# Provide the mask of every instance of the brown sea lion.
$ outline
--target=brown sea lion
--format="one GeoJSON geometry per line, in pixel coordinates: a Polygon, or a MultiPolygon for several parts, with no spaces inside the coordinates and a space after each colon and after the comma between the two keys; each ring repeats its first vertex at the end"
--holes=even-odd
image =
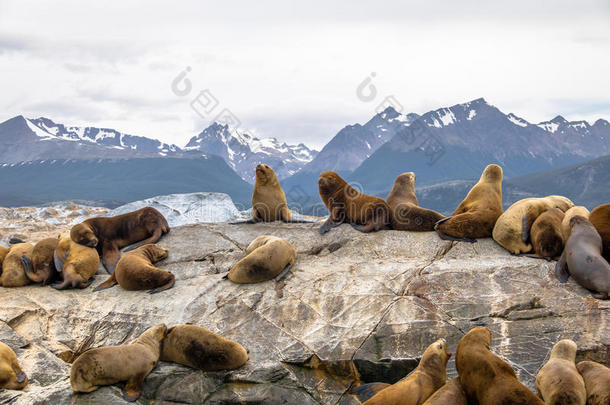
{"type": "Polygon", "coordinates": [[[567,241],[571,233],[571,229],[569,223],[570,219],[574,216],[578,215],[588,219],[590,214],[589,210],[583,206],[575,206],[568,209],[565,213],[564,217],[562,221],[562,230],[564,241],[567,241]]]}
{"type": "Polygon", "coordinates": [[[587,405],[606,405],[610,404],[610,369],[602,364],[590,361],[582,361],[577,364],[576,368],[583,378],[585,384],[587,396],[587,405]]]}
{"type": "Polygon", "coordinates": [[[563,237],[562,222],[564,216],[564,212],[558,208],[553,208],[544,212],[537,217],[532,226],[530,232],[532,245],[537,257],[543,258],[547,260],[556,259],[562,254],[565,242],[563,237]]]}
{"type": "Polygon", "coordinates": [[[465,394],[462,388],[458,377],[454,378],[443,386],[430,397],[423,405],[469,405],[465,394]]]}
{"type": "Polygon", "coordinates": [[[141,396],[144,380],[158,363],[161,352],[161,346],[167,330],[165,324],[159,324],[150,328],[129,344],[117,346],[110,346],[91,349],[80,355],[74,362],[71,369],[70,381],[73,391],[87,393],[94,391],[104,385],[109,385],[121,382],[126,382],[124,394],[124,399],[130,402],[136,401],[141,396]]]}
{"type": "Polygon", "coordinates": [[[30,284],[30,280],[27,278],[21,257],[25,256],[31,258],[34,246],[28,243],[20,243],[11,246],[2,263],[2,272],[0,275],[0,286],[5,287],[18,287],[30,284]]]}
{"type": "Polygon", "coordinates": [[[382,390],[364,403],[366,405],[421,405],[435,392],[445,384],[446,378],[446,368],[447,362],[451,354],[447,352],[445,339],[439,339],[427,348],[423,354],[418,366],[415,370],[404,379],[382,390]]]}
{"type": "Polygon", "coordinates": [[[246,249],[247,256],[243,258],[235,264],[224,278],[232,281],[236,283],[255,283],[269,280],[280,276],[284,270],[294,263],[296,259],[296,249],[291,243],[280,238],[270,235],[263,235],[254,239],[246,249]]]}
{"type": "Polygon", "coordinates": [[[178,325],[168,329],[167,334],[163,342],[160,360],[179,363],[189,367],[205,371],[228,370],[239,368],[248,361],[248,351],[238,343],[222,337],[204,328],[194,325],[178,325]]]}
{"type": "Polygon", "coordinates": [[[120,249],[128,247],[132,250],[145,244],[155,243],[166,233],[170,232],[170,228],[162,213],[151,207],[146,207],[136,211],[112,217],[101,217],[91,218],[71,228],[71,237],[74,242],[90,247],[95,247],[102,258],[102,262],[107,271],[112,274],[120,257],[120,249]]]}
{"type": "Polygon", "coordinates": [[[491,164],[486,167],[477,183],[473,187],[451,216],[438,221],[435,228],[441,239],[474,242],[476,238],[490,237],[496,221],[503,211],[502,202],[502,188],[503,172],[501,166],[491,164]]]}
{"type": "Polygon", "coordinates": [[[60,236],[59,242],[55,250],[54,259],[55,267],[64,280],[54,284],[53,283],[52,287],[59,290],[70,288],[77,288],[82,289],[86,288],[93,282],[93,278],[96,273],[100,263],[98,252],[93,248],[76,243],[71,238],[67,233],[60,236]]]}
{"type": "Polygon", "coordinates": [[[459,376],[460,382],[469,402],[481,405],[545,405],[540,399],[518,380],[514,371],[510,365],[495,355],[490,351],[491,333],[486,327],[475,327],[462,337],[458,344],[456,356],[456,366],[459,376]]]}
{"type": "Polygon", "coordinates": [[[610,204],[604,204],[597,207],[591,211],[589,216],[589,220],[594,226],[602,239],[603,245],[603,254],[606,260],[610,260],[610,204]]]}
{"type": "Polygon", "coordinates": [[[168,289],[174,286],[175,280],[175,276],[171,273],[156,267],[152,264],[168,258],[168,251],[160,245],[156,244],[147,244],[129,252],[123,255],[118,263],[114,273],[106,281],[95,288],[94,291],[97,291],[112,287],[118,283],[123,289],[132,291],[137,290],[151,290],[150,293],[157,293],[168,289]]]}
{"type": "Polygon", "coordinates": [[[28,379],[26,374],[20,368],[16,354],[10,347],[2,342],[0,342],[0,389],[19,390],[23,389],[28,383],[28,379]]]}
{"type": "Polygon", "coordinates": [[[343,223],[350,223],[356,229],[362,232],[368,232],[377,231],[387,228],[390,222],[390,209],[386,202],[381,198],[364,194],[359,192],[352,187],[336,173],[332,171],[326,171],[321,174],[318,182],[320,195],[322,200],[330,213],[328,219],[319,229],[320,234],[324,234],[332,228],[340,225],[343,223]]]}
{"type": "Polygon", "coordinates": [[[493,239],[511,253],[517,255],[530,252],[532,249],[532,245],[528,243],[530,238],[529,234],[532,224],[539,215],[548,210],[554,208],[558,208],[564,212],[575,205],[565,197],[552,195],[542,198],[528,198],[520,200],[511,205],[498,219],[493,229],[493,239]]]}
{"type": "Polygon", "coordinates": [[[549,359],[542,367],[539,371],[536,377],[536,387],[539,394],[547,405],[585,405],[586,401],[586,392],[584,380],[576,368],[575,360],[576,356],[577,348],[576,344],[571,340],[566,339],[560,341],[554,345],[549,359]]]}
{"type": "Polygon", "coordinates": [[[560,282],[565,283],[571,275],[578,284],[591,291],[594,292],[593,297],[600,299],[607,299],[610,293],[610,265],[602,255],[602,240],[596,229],[587,219],[580,216],[574,216],[570,221],[571,231],[571,235],[560,258],[555,267],[555,273],[560,282]]]}
{"type": "Polygon", "coordinates": [[[47,238],[38,242],[34,247],[31,259],[27,256],[22,256],[21,260],[27,277],[34,283],[42,283],[42,285],[47,285],[54,281],[58,275],[54,262],[54,254],[59,242],[59,238],[47,238]]]}
{"type": "Polygon", "coordinates": [[[392,190],[386,199],[387,204],[390,208],[390,219],[392,228],[396,230],[417,231],[433,231],[436,223],[440,220],[444,218],[444,216],[434,211],[418,206],[418,201],[415,194],[414,185],[416,177],[413,172],[407,172],[399,175],[395,180],[394,185],[392,190]]]}
{"type": "Polygon", "coordinates": [[[8,253],[9,252],[9,248],[2,246],[0,246],[0,276],[2,273],[2,266],[4,259],[8,253]]]}

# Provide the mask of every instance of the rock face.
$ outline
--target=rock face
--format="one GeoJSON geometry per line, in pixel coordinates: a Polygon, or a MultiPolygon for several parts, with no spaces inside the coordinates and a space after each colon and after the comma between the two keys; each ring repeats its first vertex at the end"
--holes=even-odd
{"type": "MultiPolygon", "coordinates": [[[[553,275],[553,262],[512,256],[488,238],[471,244],[442,241],[435,234],[389,231],[363,235],[345,224],[320,237],[316,224],[284,224],[280,223],[233,226],[223,223],[176,227],[159,242],[171,251],[168,259],[157,265],[176,274],[175,288],[156,295],[126,291],[118,287],[93,294],[91,287],[85,290],[56,291],[48,287],[32,286],[15,289],[0,289],[0,338],[14,349],[31,382],[26,391],[0,391],[0,403],[12,400],[16,404],[69,403],[73,395],[69,383],[70,362],[88,348],[126,343],[158,321],[171,325],[192,322],[243,344],[250,352],[250,361],[240,369],[229,372],[200,372],[176,364],[162,363],[148,376],[140,405],[156,400],[158,404],[187,403],[210,404],[358,404],[348,392],[353,383],[378,381],[395,382],[414,369],[423,350],[438,337],[445,337],[452,352],[463,334],[476,325],[485,325],[493,331],[492,351],[511,363],[520,379],[534,390],[534,377],[556,341],[565,338],[573,339],[579,346],[577,360],[589,359],[610,365],[610,301],[598,301],[571,280],[562,286],[553,275]],[[221,278],[244,253],[244,249],[257,235],[272,234],[292,242],[299,252],[288,278],[251,285],[237,285],[221,278]]],[[[75,404],[122,404],[120,386],[110,386],[76,398],[75,404]]],[[[456,375],[453,358],[448,367],[448,378],[456,375]]],[[[94,286],[106,279],[101,268],[94,286]]]]}

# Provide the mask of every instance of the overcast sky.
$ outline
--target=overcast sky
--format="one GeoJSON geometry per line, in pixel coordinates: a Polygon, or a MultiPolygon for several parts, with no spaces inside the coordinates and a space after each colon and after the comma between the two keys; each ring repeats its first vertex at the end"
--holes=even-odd
{"type": "Polygon", "coordinates": [[[569,120],[610,118],[610,1],[452,1],[342,1],[270,1],[214,2],[106,1],[0,1],[0,122],[19,114],[29,117],[45,116],[65,124],[110,127],[131,134],[153,137],[182,146],[226,108],[240,120],[241,128],[292,143],[302,142],[319,149],[345,125],[369,120],[384,98],[393,94],[407,112],[420,113],[482,97],[505,112],[513,112],[531,122],[547,121],[559,113],[569,120]],[[370,102],[356,97],[357,88],[370,74],[377,94],[370,102]],[[190,93],[181,80],[177,87],[185,96],[172,91],[172,81],[189,66],[190,93]],[[208,104],[204,112],[204,89],[217,101],[208,104]],[[189,105],[195,98],[200,116],[189,105]]]}

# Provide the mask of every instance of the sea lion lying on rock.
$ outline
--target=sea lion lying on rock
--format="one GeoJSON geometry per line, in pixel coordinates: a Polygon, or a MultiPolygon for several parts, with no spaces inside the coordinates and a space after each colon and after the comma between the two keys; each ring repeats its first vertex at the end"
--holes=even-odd
{"type": "Polygon", "coordinates": [[[610,260],[610,204],[604,204],[597,207],[590,213],[589,218],[590,221],[596,229],[602,239],[603,247],[603,254],[606,260],[610,260]]]}
{"type": "Polygon", "coordinates": [[[34,247],[34,246],[28,243],[19,243],[11,246],[2,263],[2,271],[0,275],[0,286],[5,287],[20,287],[30,284],[30,280],[26,275],[23,264],[22,257],[27,257],[30,261],[34,247]]]}
{"type": "Polygon", "coordinates": [[[20,368],[16,354],[10,347],[2,342],[0,342],[0,389],[19,390],[24,388],[28,383],[28,379],[26,374],[20,368]]]}
{"type": "Polygon", "coordinates": [[[275,278],[281,278],[283,271],[288,269],[295,261],[297,252],[293,245],[289,242],[277,237],[270,235],[263,235],[254,239],[246,249],[247,256],[234,265],[229,272],[224,278],[232,281],[236,283],[255,283],[269,280],[275,278]]]}
{"type": "Polygon", "coordinates": [[[93,282],[93,278],[96,273],[100,263],[99,255],[96,249],[75,243],[67,233],[60,236],[59,242],[55,251],[54,258],[55,267],[63,279],[62,281],[52,285],[53,288],[60,290],[71,288],[75,288],[82,289],[86,288],[93,282]]]}
{"type": "Polygon", "coordinates": [[[542,213],[534,222],[531,228],[531,242],[535,252],[535,257],[543,258],[547,260],[556,259],[562,254],[565,242],[563,237],[562,222],[565,213],[556,207],[542,213]]]}
{"type": "Polygon", "coordinates": [[[27,277],[34,283],[42,283],[42,285],[47,285],[54,281],[57,277],[58,273],[55,267],[54,258],[55,250],[57,247],[59,242],[59,238],[45,238],[37,243],[34,247],[31,259],[26,256],[22,256],[21,260],[27,277]]]}

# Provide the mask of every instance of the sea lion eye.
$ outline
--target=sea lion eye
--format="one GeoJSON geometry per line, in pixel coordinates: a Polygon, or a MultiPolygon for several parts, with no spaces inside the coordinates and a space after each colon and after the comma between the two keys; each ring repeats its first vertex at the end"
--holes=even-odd
{"type": "Polygon", "coordinates": [[[331,177],[326,178],[330,181],[331,181],[334,179],[331,177]]]}

